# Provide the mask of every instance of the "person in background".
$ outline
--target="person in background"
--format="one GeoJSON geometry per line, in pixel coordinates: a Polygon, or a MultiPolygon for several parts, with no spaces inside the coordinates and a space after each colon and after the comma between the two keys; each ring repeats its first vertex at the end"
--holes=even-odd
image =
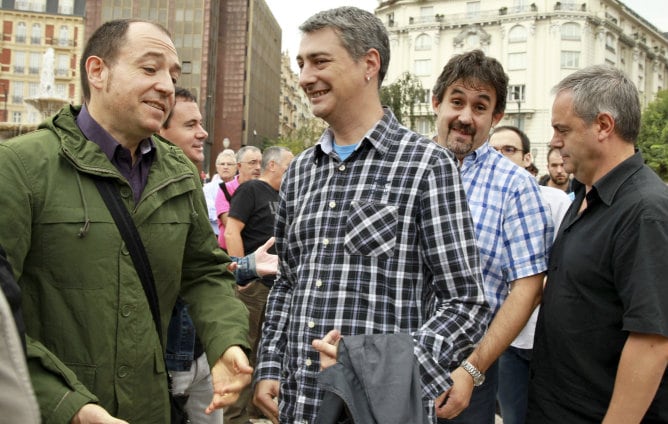
{"type": "Polygon", "coordinates": [[[30,380],[26,360],[25,327],[21,307],[21,291],[14,278],[11,266],[7,260],[5,251],[0,245],[0,284],[2,288],[0,295],[0,388],[0,409],[1,413],[0,422],[5,423],[37,424],[41,422],[38,404],[30,380]]]}
{"type": "MultiPolygon", "coordinates": [[[[289,150],[283,147],[272,146],[263,151],[261,176],[257,179],[248,181],[240,186],[232,199],[225,234],[228,252],[233,259],[244,256],[246,252],[253,252],[273,236],[278,199],[278,192],[285,172],[294,156],[289,150]]],[[[274,276],[241,281],[237,280],[239,287],[238,296],[249,309],[249,342],[252,348],[249,358],[252,367],[255,363],[258,344],[263,322],[268,293],[273,284],[274,276]]],[[[251,401],[252,390],[248,386],[241,394],[238,401],[225,409],[225,422],[232,424],[244,424],[248,422],[251,415],[260,415],[255,409],[251,401]]]]}
{"type": "Polygon", "coordinates": [[[210,223],[215,234],[218,238],[219,233],[218,218],[216,213],[215,200],[220,190],[220,184],[229,182],[235,177],[237,169],[236,156],[233,150],[226,149],[218,154],[215,161],[216,171],[210,181],[204,184],[203,188],[207,205],[210,223]]]}
{"type": "MultiPolygon", "coordinates": [[[[213,389],[209,366],[203,346],[195,331],[195,327],[188,312],[188,305],[179,297],[173,310],[168,328],[166,352],[166,364],[172,379],[172,395],[187,397],[184,407],[190,421],[205,424],[221,424],[223,420],[223,410],[216,410],[210,414],[205,414],[205,410],[213,395],[213,389]]],[[[175,104],[160,130],[159,135],[182,150],[195,166],[202,164],[204,159],[203,147],[208,134],[202,124],[202,117],[195,95],[185,88],[175,87],[175,104]]]]}
{"type": "Polygon", "coordinates": [[[485,330],[489,310],[482,291],[480,267],[472,223],[455,163],[445,149],[400,125],[391,111],[381,106],[379,91],[389,64],[390,47],[387,31],[377,16],[355,7],[341,7],[314,14],[301,25],[302,37],[297,60],[300,70],[300,85],[308,97],[314,114],[330,124],[316,145],[296,156],[286,173],[281,189],[275,234],[280,271],[268,299],[256,370],[254,402],[273,423],[314,422],[320,411],[323,390],[318,383],[320,351],[311,344],[334,330],[344,336],[403,334],[410,342],[409,354],[419,366],[420,410],[434,416],[434,399],[440,406],[451,383],[450,372],[469,354],[485,330]]]}
{"type": "Polygon", "coordinates": [[[564,162],[564,170],[582,184],[563,221],[551,252],[548,278],[538,319],[533,353],[527,423],[533,424],[570,423],[668,423],[668,299],[666,247],[668,243],[668,187],[644,162],[635,145],[641,124],[641,111],[638,89],[621,70],[605,65],[596,65],[579,70],[563,78],[553,90],[552,125],[554,130],[551,146],[558,150],[564,162]]]}
{"type": "Polygon", "coordinates": [[[227,248],[224,235],[230,204],[231,197],[239,186],[248,180],[260,178],[260,174],[262,158],[262,154],[260,149],[254,146],[244,146],[237,152],[236,157],[237,167],[238,173],[231,181],[219,184],[221,189],[216,195],[215,204],[219,230],[218,240],[219,244],[223,249],[227,248]]]}
{"type": "MultiPolygon", "coordinates": [[[[541,298],[544,274],[547,268],[547,257],[553,234],[553,225],[534,178],[528,172],[507,160],[487,143],[492,128],[503,118],[505,108],[508,78],[499,62],[478,49],[452,57],[445,66],[433,89],[432,104],[437,117],[438,143],[452,152],[460,165],[460,173],[475,227],[483,270],[485,294],[492,310],[492,319],[486,334],[475,349],[452,374],[453,384],[443,411],[440,422],[483,424],[494,424],[495,418],[497,383],[498,379],[497,360],[524,327],[541,298]],[[458,416],[462,408],[466,409],[458,416]]],[[[509,145],[505,150],[519,152],[509,145]]]]}
{"type": "MultiPolygon", "coordinates": [[[[528,399],[529,372],[535,327],[539,308],[536,308],[524,328],[499,359],[499,383],[497,391],[497,398],[504,424],[524,424],[526,416],[528,399]]],[[[495,127],[488,144],[521,168],[525,168],[531,163],[530,140],[524,132],[513,126],[495,127]]],[[[561,190],[551,187],[539,186],[540,191],[555,227],[555,236],[564,215],[571,203],[570,198],[561,190]]]]}
{"type": "Polygon", "coordinates": [[[568,194],[572,201],[574,198],[574,184],[570,174],[564,171],[564,161],[560,154],[558,149],[551,147],[550,148],[547,153],[548,173],[540,185],[556,188],[561,190],[568,194]]]}
{"type": "Polygon", "coordinates": [[[58,423],[163,424],[170,421],[170,406],[163,348],[156,326],[164,335],[178,295],[187,302],[210,363],[215,392],[206,409],[209,413],[234,402],[252,374],[246,355],[248,327],[247,308],[235,297],[233,276],[225,269],[230,260],[213,239],[197,169],[180,149],[155,136],[174,106],[175,83],[180,76],[180,61],[168,31],[156,23],[133,19],[105,21],[90,37],[81,56],[80,72],[84,106],[67,105],[35,131],[0,143],[0,199],[0,244],[5,248],[17,281],[22,290],[29,371],[44,421],[58,423]],[[118,227],[96,185],[97,180],[111,183],[136,227],[154,276],[159,312],[155,321],[138,274],[118,227]]]}

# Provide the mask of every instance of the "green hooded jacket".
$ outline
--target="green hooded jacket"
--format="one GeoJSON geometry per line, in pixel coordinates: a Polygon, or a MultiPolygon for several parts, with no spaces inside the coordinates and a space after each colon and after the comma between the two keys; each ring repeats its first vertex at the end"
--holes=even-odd
{"type": "Polygon", "coordinates": [[[116,182],[144,243],[154,276],[161,311],[162,331],[165,336],[172,309],[179,294],[190,304],[189,310],[212,366],[228,347],[238,345],[247,350],[248,314],[244,305],[235,297],[233,276],[226,269],[229,258],[218,246],[209,223],[203,193],[196,169],[181,150],[155,137],[156,153],[142,197],[135,205],[130,185],[95,143],[85,139],[74,120],[81,107],[68,106],[31,133],[0,143],[0,243],[6,250],[17,280],[23,291],[22,305],[27,328],[29,369],[44,423],[67,423],[85,403],[97,402],[114,416],[131,422],[144,424],[169,422],[169,404],[163,354],[140,279],[118,230],[92,179],[92,175],[111,178],[116,182]]]}

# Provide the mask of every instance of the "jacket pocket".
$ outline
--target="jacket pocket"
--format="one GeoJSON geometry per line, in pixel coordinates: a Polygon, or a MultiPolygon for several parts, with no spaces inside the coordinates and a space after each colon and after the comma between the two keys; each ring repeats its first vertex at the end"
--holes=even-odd
{"type": "Polygon", "coordinates": [[[396,242],[396,235],[398,224],[398,217],[397,206],[381,204],[370,202],[353,202],[346,224],[346,232],[344,242],[346,252],[352,255],[358,255],[382,258],[392,256],[396,242]]]}

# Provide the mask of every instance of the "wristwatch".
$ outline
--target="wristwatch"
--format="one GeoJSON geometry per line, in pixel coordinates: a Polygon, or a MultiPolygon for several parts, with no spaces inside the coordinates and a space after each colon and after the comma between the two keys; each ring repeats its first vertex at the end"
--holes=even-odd
{"type": "Polygon", "coordinates": [[[474,386],[479,386],[483,384],[485,380],[485,374],[478,370],[476,367],[466,360],[461,363],[461,367],[469,373],[473,377],[474,386]]]}

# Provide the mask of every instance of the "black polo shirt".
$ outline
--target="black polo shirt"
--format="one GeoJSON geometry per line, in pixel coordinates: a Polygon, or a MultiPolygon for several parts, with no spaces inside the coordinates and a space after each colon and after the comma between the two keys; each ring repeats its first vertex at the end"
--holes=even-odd
{"type": "MultiPolygon", "coordinates": [[[[623,162],[594,184],[587,196],[587,209],[578,217],[578,210],[585,195],[585,188],[581,187],[565,217],[552,249],[548,272],[548,279],[537,324],[532,364],[528,423],[600,423],[606,412],[612,395],[619,359],[629,332],[658,334],[668,337],[668,207],[668,188],[651,169],[645,166],[640,152],[623,162]]],[[[662,383],[643,423],[668,423],[668,376],[664,373],[662,383]]]]}

